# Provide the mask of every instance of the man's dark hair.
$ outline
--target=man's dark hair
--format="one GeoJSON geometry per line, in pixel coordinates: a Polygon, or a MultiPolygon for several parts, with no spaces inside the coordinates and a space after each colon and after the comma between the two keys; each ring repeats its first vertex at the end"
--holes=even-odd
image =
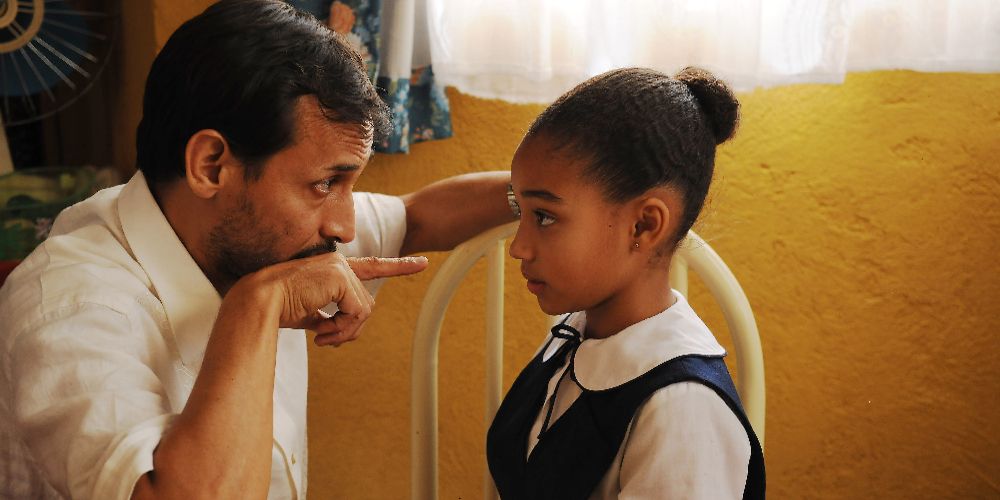
{"type": "Polygon", "coordinates": [[[184,152],[189,138],[199,130],[214,129],[225,137],[233,153],[246,167],[246,175],[249,180],[259,179],[267,159],[290,144],[294,137],[296,99],[307,94],[316,96],[325,115],[333,122],[374,126],[376,139],[389,128],[387,110],[368,78],[362,59],[341,37],[308,14],[278,0],[222,0],[182,25],[169,39],[154,61],[147,79],[143,104],[143,115],[137,131],[137,165],[151,186],[161,186],[185,175],[184,152]]]}
{"type": "Polygon", "coordinates": [[[591,78],[565,94],[543,112],[530,127],[525,140],[541,135],[553,141],[561,151],[585,161],[583,176],[601,187],[607,200],[618,203],[640,196],[650,188],[668,185],[678,190],[684,198],[684,214],[673,243],[679,242],[687,233],[700,213],[713,176],[716,146],[731,137],[737,125],[739,104],[729,87],[709,72],[696,68],[687,68],[672,78],[655,70],[640,68],[625,68],[608,72],[591,78]]]}

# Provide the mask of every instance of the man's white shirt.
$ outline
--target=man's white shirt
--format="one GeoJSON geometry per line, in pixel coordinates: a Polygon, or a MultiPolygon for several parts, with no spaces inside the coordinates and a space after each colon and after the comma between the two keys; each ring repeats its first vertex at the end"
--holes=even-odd
{"type": "MultiPolygon", "coordinates": [[[[152,469],[152,451],[185,404],[197,376],[222,299],[171,229],[140,172],[125,185],[109,188],[64,211],[56,220],[50,237],[15,269],[0,292],[0,498],[129,498],[137,479],[152,469]]],[[[270,499],[304,497],[306,486],[306,447],[307,339],[303,331],[283,329],[275,333],[279,336],[274,394],[274,429],[270,499]]],[[[397,256],[406,232],[405,209],[400,198],[368,193],[354,193],[357,239],[338,250],[348,256],[397,256]]],[[[365,284],[373,294],[381,283],[374,281],[365,284]]]]}

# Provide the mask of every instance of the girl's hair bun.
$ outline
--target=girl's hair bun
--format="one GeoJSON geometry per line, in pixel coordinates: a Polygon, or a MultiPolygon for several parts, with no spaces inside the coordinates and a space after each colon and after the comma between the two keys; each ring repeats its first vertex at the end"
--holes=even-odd
{"type": "Polygon", "coordinates": [[[727,84],[708,71],[695,67],[687,67],[679,72],[674,78],[685,83],[704,111],[714,134],[716,144],[721,144],[730,138],[735,130],[739,119],[739,104],[732,91],[727,84]]]}

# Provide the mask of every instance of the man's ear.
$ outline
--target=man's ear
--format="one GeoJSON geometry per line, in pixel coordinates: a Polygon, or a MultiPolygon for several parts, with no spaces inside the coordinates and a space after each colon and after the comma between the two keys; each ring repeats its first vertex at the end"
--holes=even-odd
{"type": "Polygon", "coordinates": [[[205,129],[197,132],[190,137],[186,146],[185,153],[186,182],[196,196],[207,199],[213,197],[223,188],[227,181],[231,181],[236,170],[241,170],[242,166],[235,159],[225,138],[217,130],[205,129]]]}

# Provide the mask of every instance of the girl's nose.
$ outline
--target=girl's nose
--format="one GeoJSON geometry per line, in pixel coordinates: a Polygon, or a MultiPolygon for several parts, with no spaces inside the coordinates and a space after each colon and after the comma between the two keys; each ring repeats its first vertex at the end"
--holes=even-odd
{"type": "Polygon", "coordinates": [[[525,260],[530,261],[534,257],[528,244],[527,239],[522,233],[522,229],[519,227],[510,245],[509,253],[511,257],[520,260],[525,260]]]}

